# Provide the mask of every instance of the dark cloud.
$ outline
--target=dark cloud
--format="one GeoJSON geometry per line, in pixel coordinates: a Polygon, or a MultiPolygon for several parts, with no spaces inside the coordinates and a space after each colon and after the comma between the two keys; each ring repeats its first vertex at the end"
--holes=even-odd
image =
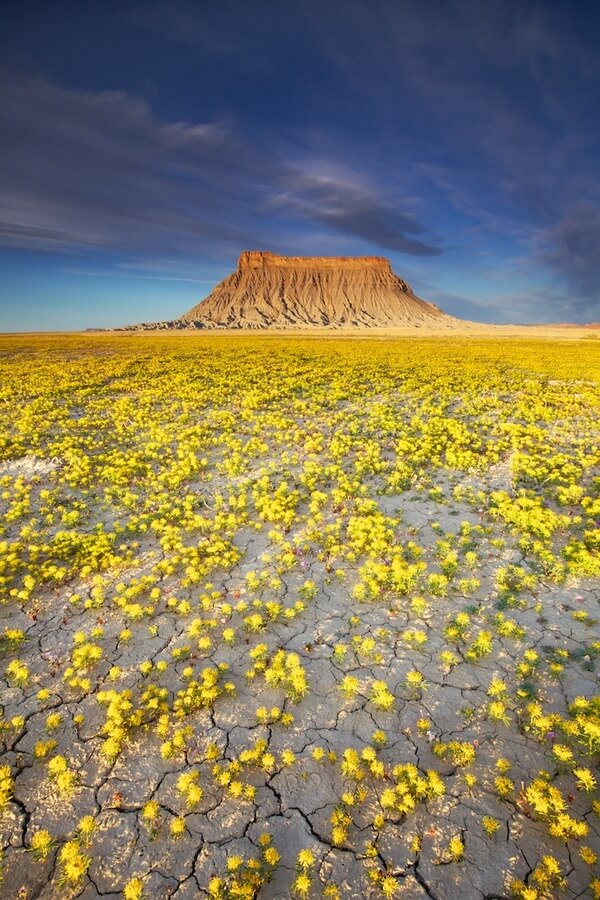
{"type": "Polygon", "coordinates": [[[236,136],[233,130],[219,123],[165,122],[156,117],[147,103],[121,92],[86,92],[66,90],[42,80],[3,75],[1,87],[0,128],[4,137],[0,155],[0,242],[8,246],[55,250],[75,250],[80,248],[181,257],[230,253],[260,243],[285,250],[286,228],[291,237],[298,217],[377,246],[412,255],[425,255],[440,252],[425,242],[407,237],[405,232],[423,232],[421,225],[380,199],[374,189],[358,189],[350,182],[319,181],[287,162],[281,153],[268,154],[236,136]],[[290,203],[273,204],[269,201],[291,188],[290,203]],[[273,209],[278,213],[278,227],[272,228],[273,209]]]}
{"type": "Polygon", "coordinates": [[[557,273],[573,288],[572,303],[575,308],[589,309],[595,310],[596,318],[600,318],[600,206],[594,206],[584,202],[580,202],[568,211],[558,223],[542,235],[539,240],[541,258],[550,264],[557,273]]]}
{"type": "MultiPolygon", "coordinates": [[[[477,232],[482,241],[488,236],[504,248],[508,240],[514,245],[510,270],[545,276],[555,287],[546,291],[532,286],[529,304],[522,293],[515,294],[511,307],[514,313],[537,308],[536,319],[570,314],[582,318],[597,316],[600,276],[598,222],[600,215],[600,181],[597,168],[599,134],[594,121],[600,98],[600,54],[597,46],[579,26],[576,12],[564,5],[490,0],[482,4],[461,0],[448,4],[410,2],[402,4],[401,16],[394,0],[380,0],[376,15],[365,17],[363,0],[347,0],[343,25],[335,31],[333,56],[337,66],[357,94],[366,92],[387,120],[397,117],[407,95],[413,99],[413,116],[403,123],[409,133],[418,116],[418,134],[430,129],[430,144],[420,141],[413,154],[421,156],[415,166],[443,194],[454,211],[473,222],[462,231],[463,243],[477,232]]],[[[327,15],[310,6],[314,20],[323,22],[317,33],[328,43],[333,29],[327,15]]]]}
{"type": "Polygon", "coordinates": [[[274,200],[273,206],[288,209],[291,213],[333,228],[341,233],[358,237],[384,249],[417,256],[433,256],[442,253],[440,248],[409,236],[415,233],[422,233],[425,229],[413,216],[398,212],[395,208],[381,200],[375,193],[364,186],[353,183],[346,178],[329,174],[317,174],[293,172],[284,179],[288,190],[274,200]]]}

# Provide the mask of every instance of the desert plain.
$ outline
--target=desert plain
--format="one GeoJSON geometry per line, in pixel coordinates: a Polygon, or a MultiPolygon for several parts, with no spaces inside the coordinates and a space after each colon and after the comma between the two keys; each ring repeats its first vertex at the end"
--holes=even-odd
{"type": "Polygon", "coordinates": [[[11,898],[424,898],[477,900],[599,897],[600,805],[596,792],[600,731],[598,687],[600,572],[600,341],[592,329],[459,326],[447,329],[246,334],[192,332],[0,336],[0,588],[2,897],[11,898]]]}

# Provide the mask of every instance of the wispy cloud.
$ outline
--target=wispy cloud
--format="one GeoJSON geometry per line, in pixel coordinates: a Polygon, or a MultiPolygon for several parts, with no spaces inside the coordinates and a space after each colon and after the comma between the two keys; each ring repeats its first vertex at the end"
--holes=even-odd
{"type": "Polygon", "coordinates": [[[372,190],[345,177],[308,171],[292,171],[283,179],[288,190],[272,199],[273,208],[285,210],[310,221],[324,224],[344,234],[358,237],[382,248],[415,256],[432,256],[441,254],[442,249],[431,243],[413,238],[411,234],[422,234],[425,230],[422,224],[412,215],[399,211],[384,201],[372,190]]]}
{"type": "Polygon", "coordinates": [[[165,123],[157,120],[145,102],[120,92],[93,93],[67,90],[39,79],[12,77],[4,73],[1,85],[0,127],[4,136],[1,154],[0,233],[4,245],[62,250],[78,248],[115,249],[135,251],[185,253],[209,238],[216,243],[236,243],[246,236],[234,223],[238,217],[219,215],[219,183],[240,178],[241,150],[221,125],[209,123],[165,123]]]}
{"type": "Polygon", "coordinates": [[[121,281],[125,279],[153,281],[180,282],[209,285],[214,284],[214,280],[194,278],[190,277],[170,275],[151,274],[149,273],[145,274],[132,272],[123,272],[122,269],[94,269],[86,267],[58,267],[56,271],[64,274],[78,276],[83,276],[87,278],[96,278],[117,279],[121,281]]]}
{"type": "Polygon", "coordinates": [[[374,188],[356,188],[353,184],[315,178],[284,158],[281,152],[269,155],[242,138],[224,123],[166,122],[156,117],[148,104],[123,92],[85,92],[68,90],[42,80],[5,75],[1,85],[0,127],[4,136],[0,174],[0,242],[8,246],[67,251],[80,248],[135,254],[159,254],[163,257],[214,258],[259,243],[276,248],[275,232],[282,249],[286,249],[286,229],[291,238],[299,218],[353,238],[410,255],[438,254],[439,249],[406,233],[424,233],[423,225],[384,202],[374,188]],[[274,230],[271,220],[275,209],[280,223],[274,230]]]}

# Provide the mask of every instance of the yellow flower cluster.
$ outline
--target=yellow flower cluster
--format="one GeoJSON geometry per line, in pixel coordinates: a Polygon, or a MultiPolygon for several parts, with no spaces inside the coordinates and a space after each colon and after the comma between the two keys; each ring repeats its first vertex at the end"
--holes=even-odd
{"type": "MultiPolygon", "coordinates": [[[[349,848],[377,891],[389,898],[406,888],[397,868],[382,862],[385,845],[407,845],[412,856],[432,852],[424,829],[413,835],[412,813],[435,814],[434,800],[450,790],[454,802],[478,809],[482,833],[493,839],[503,821],[486,815],[489,790],[528,820],[542,821],[555,843],[582,840],[591,831],[597,781],[591,762],[600,749],[600,703],[588,689],[599,650],[587,594],[557,605],[553,584],[575,595],[578,580],[600,575],[599,387],[594,368],[598,346],[592,339],[562,342],[468,338],[326,340],[274,336],[108,335],[0,337],[0,604],[7,605],[0,652],[12,712],[0,713],[0,734],[12,765],[0,766],[0,809],[29,803],[29,776],[59,794],[66,816],[76,816],[70,799],[89,776],[81,744],[100,740],[100,767],[127,771],[137,753],[174,782],[167,802],[161,788],[143,796],[137,813],[152,839],[148,853],[175,859],[214,795],[244,820],[244,841],[252,840],[265,797],[282,791],[293,808],[317,772],[331,812],[331,846],[349,848]],[[513,757],[515,733],[543,758],[544,773],[501,759],[489,770],[490,747],[513,757]],[[446,711],[457,721],[442,733],[436,714],[445,698],[460,693],[469,705],[446,711]],[[583,677],[583,695],[567,705],[573,670],[583,677]],[[404,762],[434,754],[440,772],[404,762]],[[331,711],[331,724],[316,733],[310,725],[331,711]],[[37,643],[47,623],[59,639],[37,643]],[[236,743],[243,727],[252,734],[249,745],[236,743]],[[319,673],[331,672],[325,698],[319,673]]],[[[24,841],[39,862],[56,855],[57,882],[79,892],[94,853],[96,820],[85,814],[61,839],[35,824],[24,841]]],[[[253,856],[238,847],[207,887],[215,898],[256,897],[280,859],[266,836],[253,856]]],[[[570,878],[559,850],[541,858],[525,884],[514,880],[511,891],[524,899],[554,896],[570,878]]],[[[318,850],[300,851],[287,890],[300,898],[310,896],[336,858],[334,849],[317,876],[318,850]]],[[[449,831],[438,844],[439,861],[469,866],[469,839],[449,831]]],[[[116,887],[127,900],[142,898],[148,875],[134,870],[116,887]]],[[[574,869],[596,864],[594,848],[582,846],[570,854],[574,869]]],[[[126,813],[118,793],[108,806],[117,823],[126,813]]],[[[19,865],[19,834],[7,842],[19,865]]],[[[340,896],[332,882],[322,895],[340,896]]]]}
{"type": "Polygon", "coordinates": [[[271,687],[282,687],[287,697],[293,702],[298,703],[308,691],[308,685],[306,673],[301,663],[298,654],[281,649],[270,655],[266,644],[258,644],[250,653],[253,663],[252,667],[246,672],[246,677],[252,681],[258,674],[262,674],[267,685],[271,687]]]}
{"type": "Polygon", "coordinates": [[[271,835],[265,832],[258,837],[259,855],[245,859],[241,856],[229,856],[227,863],[227,874],[211,878],[208,884],[208,895],[215,900],[230,900],[230,898],[239,898],[239,900],[254,900],[259,893],[260,889],[270,881],[273,872],[279,862],[280,856],[273,844],[271,835]]]}

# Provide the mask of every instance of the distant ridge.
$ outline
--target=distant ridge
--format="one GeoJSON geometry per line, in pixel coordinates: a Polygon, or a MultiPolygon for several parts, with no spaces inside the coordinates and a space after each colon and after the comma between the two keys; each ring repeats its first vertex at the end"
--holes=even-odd
{"type": "Polygon", "coordinates": [[[459,321],[447,315],[438,307],[417,297],[405,281],[393,273],[389,260],[383,257],[306,257],[284,256],[262,251],[245,251],[240,255],[236,270],[217,285],[209,295],[177,320],[129,327],[136,329],[170,329],[193,328],[222,329],[280,329],[322,327],[340,328],[347,327],[455,327],[459,321]]]}
{"type": "Polygon", "coordinates": [[[523,327],[552,328],[581,329],[589,329],[596,330],[600,329],[600,322],[576,323],[562,322],[560,323],[542,323],[538,324],[532,323],[528,323],[523,327]]]}

